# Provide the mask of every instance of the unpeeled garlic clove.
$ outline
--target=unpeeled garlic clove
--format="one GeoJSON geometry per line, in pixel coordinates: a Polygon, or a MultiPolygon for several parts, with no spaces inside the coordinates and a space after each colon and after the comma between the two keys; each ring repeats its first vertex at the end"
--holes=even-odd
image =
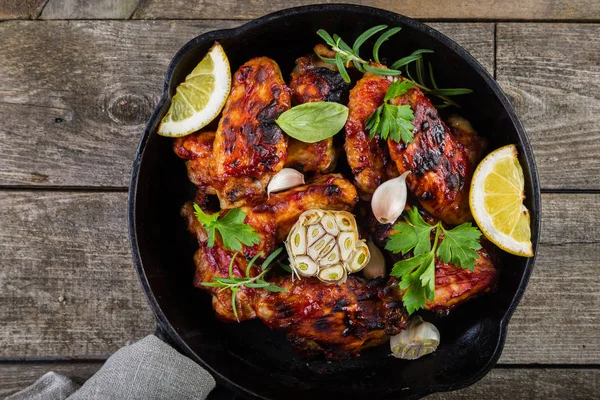
{"type": "Polygon", "coordinates": [[[385,276],[386,272],[385,260],[383,255],[379,249],[369,237],[367,244],[370,254],[370,259],[369,261],[363,270],[363,274],[365,278],[369,279],[373,279],[385,276]]]}
{"type": "Polygon", "coordinates": [[[292,168],[283,168],[282,170],[272,177],[268,185],[267,190],[267,194],[270,198],[270,193],[277,192],[292,188],[298,186],[303,185],[305,182],[304,175],[298,171],[292,168]]]}
{"type": "Polygon", "coordinates": [[[390,342],[391,351],[395,357],[409,360],[413,360],[425,355],[432,353],[437,349],[440,342],[440,334],[438,329],[432,324],[423,320],[420,316],[414,316],[409,320],[407,328],[398,334],[391,337],[390,342]]]}
{"type": "Polygon", "coordinates": [[[383,224],[395,222],[397,218],[401,215],[405,208],[407,196],[407,190],[405,180],[410,171],[407,171],[398,177],[385,182],[377,188],[372,197],[371,202],[372,211],[376,219],[383,224]]]}

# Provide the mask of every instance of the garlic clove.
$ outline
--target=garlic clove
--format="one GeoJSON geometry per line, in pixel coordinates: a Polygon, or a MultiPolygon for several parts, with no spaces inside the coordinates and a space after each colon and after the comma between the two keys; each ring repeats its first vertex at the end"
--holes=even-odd
{"type": "Polygon", "coordinates": [[[292,188],[298,186],[303,185],[305,182],[304,175],[298,171],[294,169],[290,168],[284,168],[272,177],[267,187],[267,194],[269,198],[272,192],[277,192],[292,188]]]}
{"type": "Polygon", "coordinates": [[[299,220],[299,224],[310,225],[315,224],[320,221],[324,213],[322,210],[316,209],[312,209],[304,212],[300,215],[299,220]]]}
{"type": "Polygon", "coordinates": [[[350,256],[355,249],[358,239],[358,235],[356,231],[339,233],[338,242],[341,252],[341,257],[344,261],[348,260],[350,256]]]}
{"type": "Polygon", "coordinates": [[[341,283],[342,279],[344,282],[347,277],[346,271],[340,263],[331,267],[323,268],[318,272],[317,277],[322,281],[330,284],[341,283]]]}
{"type": "Polygon", "coordinates": [[[312,259],[317,260],[322,252],[329,246],[329,250],[327,252],[331,250],[330,243],[335,241],[334,236],[328,235],[324,235],[323,237],[316,241],[313,245],[308,247],[308,254],[312,259]]]}
{"type": "Polygon", "coordinates": [[[377,188],[372,197],[371,202],[371,208],[376,219],[382,224],[393,223],[403,212],[406,204],[407,194],[406,184],[405,180],[410,171],[407,171],[398,177],[385,182],[377,188]]]}
{"type": "Polygon", "coordinates": [[[336,214],[336,219],[338,227],[342,231],[356,231],[357,229],[356,221],[354,217],[351,213],[344,211],[338,211],[336,214]]]}
{"type": "Polygon", "coordinates": [[[307,245],[306,234],[306,227],[301,225],[297,225],[294,229],[290,236],[290,242],[289,246],[293,255],[301,255],[306,254],[307,245]]]}
{"type": "Polygon", "coordinates": [[[339,247],[334,245],[336,243],[332,243],[333,247],[330,252],[325,254],[319,261],[320,266],[329,266],[334,265],[338,263],[340,263],[341,260],[339,247]]]}
{"type": "Polygon", "coordinates": [[[437,348],[440,342],[440,334],[437,328],[432,324],[423,320],[420,316],[413,316],[410,320],[406,329],[398,334],[390,338],[390,347],[394,357],[410,360],[413,360],[434,352],[437,348]]]}
{"type": "Polygon", "coordinates": [[[298,256],[295,260],[294,268],[295,268],[297,274],[304,277],[308,277],[313,276],[318,273],[319,267],[310,257],[306,256],[298,256]]]}
{"type": "Polygon", "coordinates": [[[386,276],[386,269],[385,260],[383,255],[379,248],[375,245],[373,241],[369,238],[367,245],[370,255],[370,259],[366,266],[364,267],[363,271],[363,275],[368,279],[373,279],[386,276]]]}
{"type": "Polygon", "coordinates": [[[339,232],[338,226],[337,225],[336,220],[333,214],[327,213],[329,214],[324,215],[320,222],[321,224],[324,228],[326,232],[334,236],[337,236],[339,232]]]}
{"type": "Polygon", "coordinates": [[[346,266],[349,273],[354,273],[359,271],[364,268],[370,259],[370,255],[368,247],[364,241],[359,241],[356,246],[356,249],[347,265],[346,266]]]}
{"type": "Polygon", "coordinates": [[[314,225],[311,225],[308,229],[307,233],[308,241],[307,239],[308,247],[309,247],[313,245],[319,239],[326,234],[326,232],[322,225],[318,224],[314,225]]]}

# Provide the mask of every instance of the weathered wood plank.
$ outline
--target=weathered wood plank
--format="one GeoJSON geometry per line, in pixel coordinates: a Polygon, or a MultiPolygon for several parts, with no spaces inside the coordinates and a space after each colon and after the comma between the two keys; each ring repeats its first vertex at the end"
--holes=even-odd
{"type": "Polygon", "coordinates": [[[104,365],[102,360],[97,362],[16,362],[0,363],[0,394],[0,399],[23,389],[32,384],[44,374],[51,371],[67,376],[75,382],[81,384],[98,371],[104,365]]]}
{"type": "Polygon", "coordinates": [[[39,14],[47,0],[2,0],[0,3],[0,20],[21,19],[35,19],[39,14]]]}
{"type": "MultiPolygon", "coordinates": [[[[600,370],[594,369],[516,369],[498,368],[493,370],[480,381],[470,387],[457,391],[445,393],[438,393],[427,397],[428,400],[463,400],[479,399],[516,400],[543,399],[547,400],[580,399],[593,399],[600,388],[600,370]]],[[[69,377],[78,383],[87,379],[92,375],[102,366],[102,362],[82,362],[70,363],[66,362],[46,363],[25,362],[21,363],[8,363],[0,364],[0,374],[3,378],[0,382],[0,398],[9,395],[35,382],[40,376],[49,371],[54,371],[69,377]]]]}
{"type": "Polygon", "coordinates": [[[598,94],[600,87],[600,24],[506,24],[502,23],[497,25],[497,79],[510,96],[531,138],[543,188],[600,189],[600,157],[600,98],[598,94]]]}
{"type": "MultiPolygon", "coordinates": [[[[131,265],[126,232],[126,193],[34,192],[10,191],[0,193],[0,356],[100,356],[112,353],[129,340],[141,337],[152,330],[152,317],[131,265]],[[64,297],[64,304],[57,299],[64,297]]],[[[600,260],[599,230],[600,222],[600,194],[544,194],[543,199],[544,215],[542,241],[538,261],[526,293],[509,326],[509,333],[501,362],[522,364],[535,363],[598,363],[600,356],[600,279],[596,270],[600,260]]]]}
{"type": "Polygon", "coordinates": [[[132,339],[141,337],[153,331],[154,321],[132,266],[128,242],[126,212],[126,193],[28,192],[12,192],[0,192],[0,322],[0,352],[2,356],[85,355],[104,355],[114,351],[132,339]]]}
{"type": "MultiPolygon", "coordinates": [[[[534,0],[522,1],[512,0],[504,1],[484,0],[476,2],[465,0],[438,1],[434,0],[413,1],[405,0],[347,0],[343,2],[382,8],[415,18],[428,19],[472,19],[547,20],[566,19],[589,20],[600,19],[600,4],[594,0],[534,0]]],[[[133,18],[152,19],[222,18],[242,19],[259,17],[268,13],[295,6],[324,3],[335,3],[338,1],[326,0],[287,0],[283,1],[263,0],[247,1],[243,0],[225,0],[221,1],[205,0],[191,2],[184,0],[142,0],[133,18]]]]}
{"type": "MultiPolygon", "coordinates": [[[[116,21],[56,22],[13,22],[0,23],[0,37],[7,38],[5,45],[0,47],[0,117],[3,122],[0,128],[0,185],[85,186],[123,187],[127,185],[134,152],[146,121],[160,98],[164,73],[174,53],[188,40],[208,30],[236,26],[240,21],[167,22],[116,21]]],[[[489,70],[493,69],[493,24],[451,24],[433,25],[466,46],[489,70]]]]}
{"type": "Polygon", "coordinates": [[[138,0],[49,0],[38,19],[128,19],[137,7],[138,0]]]}

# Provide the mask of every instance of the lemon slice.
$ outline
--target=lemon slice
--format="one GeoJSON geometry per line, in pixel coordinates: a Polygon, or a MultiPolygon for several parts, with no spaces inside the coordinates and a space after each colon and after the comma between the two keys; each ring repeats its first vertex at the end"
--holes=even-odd
{"type": "Polygon", "coordinates": [[[231,77],[229,61],[220,43],[215,43],[202,60],[177,88],[169,109],[159,125],[158,134],[170,137],[178,137],[187,135],[200,129],[207,125],[218,116],[226,101],[231,87],[231,77]]]}
{"type": "Polygon", "coordinates": [[[523,204],[524,194],[524,178],[522,169],[517,157],[517,150],[515,145],[508,145],[494,151],[484,158],[475,170],[471,185],[469,201],[471,211],[477,224],[485,236],[492,242],[502,249],[512,254],[528,257],[533,257],[530,227],[530,213],[523,204]]]}

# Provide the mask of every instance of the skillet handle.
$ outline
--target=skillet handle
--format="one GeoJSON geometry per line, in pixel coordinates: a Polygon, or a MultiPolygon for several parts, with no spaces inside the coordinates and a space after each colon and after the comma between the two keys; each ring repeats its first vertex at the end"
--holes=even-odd
{"type": "MultiPolygon", "coordinates": [[[[241,396],[228,389],[222,384],[217,381],[217,385],[209,394],[206,400],[244,400],[244,397],[241,396]]],[[[156,336],[162,341],[166,343],[173,348],[179,351],[175,343],[167,333],[166,329],[161,322],[157,320],[156,323],[156,328],[154,334],[156,336]]]]}

